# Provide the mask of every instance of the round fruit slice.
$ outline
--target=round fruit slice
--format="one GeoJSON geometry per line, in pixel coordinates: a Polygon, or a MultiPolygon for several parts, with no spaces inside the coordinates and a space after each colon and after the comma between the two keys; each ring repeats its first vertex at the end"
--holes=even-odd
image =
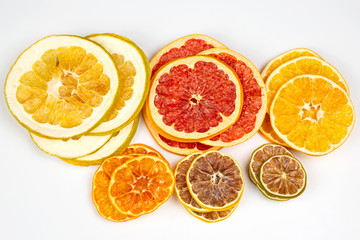
{"type": "Polygon", "coordinates": [[[201,153],[194,153],[180,160],[177,164],[174,171],[175,181],[175,191],[177,196],[179,200],[184,206],[186,208],[190,210],[193,210],[197,212],[209,212],[209,210],[203,208],[199,205],[197,203],[193,198],[190,193],[186,182],[186,175],[192,162],[197,157],[201,155],[201,153]]]}
{"type": "Polygon", "coordinates": [[[43,151],[48,154],[61,158],[66,158],[71,159],[81,157],[93,153],[99,149],[111,139],[112,134],[101,136],[92,136],[84,135],[78,138],[72,139],[51,139],[38,136],[34,134],[30,133],[30,135],[34,143],[43,151]]]}
{"type": "Polygon", "coordinates": [[[120,212],[126,215],[139,216],[148,213],[153,212],[171,196],[174,187],[175,181],[173,174],[167,162],[161,158],[149,155],[142,155],[126,162],[122,165],[115,169],[110,181],[109,194],[111,201],[120,212]]]}
{"type": "Polygon", "coordinates": [[[195,55],[202,51],[212,48],[227,48],[223,44],[212,38],[208,36],[199,34],[195,34],[191,35],[185,36],[174,41],[167,45],[158,52],[153,58],[150,63],[151,71],[153,76],[157,70],[162,66],[174,59],[186,57],[195,55]]]}
{"type": "Polygon", "coordinates": [[[272,72],[268,78],[265,84],[267,92],[268,102],[268,111],[275,95],[281,86],[287,82],[291,79],[300,75],[308,74],[313,75],[317,75],[325,77],[339,85],[343,89],[349,94],[349,90],[345,80],[338,71],[332,66],[328,63],[323,60],[316,57],[309,57],[300,57],[287,62],[282,65],[272,72]]]}
{"type": "Polygon", "coordinates": [[[308,75],[304,75],[292,79],[286,83],[280,88],[275,97],[270,110],[271,124],[277,135],[287,143],[290,147],[294,149],[310,155],[324,155],[334,150],[344,143],[350,134],[354,125],[355,119],[355,112],[348,94],[339,86],[332,81],[320,76],[308,75]]]}
{"type": "Polygon", "coordinates": [[[260,184],[259,179],[259,175],[260,169],[263,163],[271,157],[275,155],[288,155],[294,157],[294,155],[284,147],[279,145],[273,144],[264,144],[255,150],[252,154],[249,164],[249,174],[250,178],[256,185],[260,184]]]}
{"type": "Polygon", "coordinates": [[[118,72],[114,62],[108,52],[99,45],[89,40],[74,36],[59,35],[46,37],[33,44],[20,55],[12,67],[6,79],[5,90],[6,101],[11,112],[20,124],[35,134],[52,138],[69,138],[81,135],[88,132],[95,127],[107,116],[117,97],[120,84],[118,72]]]}
{"type": "Polygon", "coordinates": [[[235,159],[229,155],[218,151],[209,151],[199,156],[192,162],[186,176],[186,181],[191,195],[200,206],[209,210],[217,211],[221,211],[229,209],[235,206],[240,199],[244,189],[244,182],[241,167],[235,159]]]}
{"type": "Polygon", "coordinates": [[[273,143],[282,145],[288,147],[290,147],[276,134],[271,125],[270,117],[268,113],[266,113],[265,116],[264,120],[259,130],[263,137],[273,143]]]}
{"type": "Polygon", "coordinates": [[[130,123],[138,115],[142,108],[147,96],[150,82],[150,72],[149,63],[146,56],[140,48],[134,43],[128,39],[114,34],[92,34],[94,35],[87,36],[87,38],[100,44],[111,54],[115,62],[119,72],[121,83],[120,93],[115,104],[107,118],[98,126],[89,133],[91,134],[98,135],[102,135],[118,131],[119,130],[130,123]]]}
{"type": "Polygon", "coordinates": [[[236,204],[236,206],[230,209],[222,211],[218,211],[202,212],[197,212],[189,208],[185,207],[185,208],[190,214],[199,219],[205,222],[212,223],[222,221],[228,218],[235,210],[237,206],[236,204]]]}
{"type": "Polygon", "coordinates": [[[158,151],[151,147],[144,144],[132,144],[134,145],[129,145],[126,149],[122,154],[127,155],[141,154],[142,155],[152,155],[160,158],[165,159],[158,151]]]}
{"type": "Polygon", "coordinates": [[[218,135],[208,140],[202,141],[202,143],[213,146],[224,147],[237,145],[251,138],[259,129],[266,113],[266,94],[265,87],[260,74],[252,62],[240,54],[234,51],[226,49],[214,48],[199,53],[199,55],[206,55],[213,56],[224,62],[235,71],[241,83],[243,91],[243,105],[240,117],[238,119],[230,128],[218,135]]]}
{"type": "Polygon", "coordinates": [[[271,200],[280,201],[287,201],[291,199],[291,198],[280,197],[273,195],[269,193],[263,188],[261,184],[258,184],[256,185],[259,191],[267,198],[271,200]]]}
{"type": "Polygon", "coordinates": [[[92,196],[93,202],[98,211],[101,216],[108,220],[116,222],[120,222],[130,220],[135,218],[134,216],[123,214],[118,211],[112,203],[108,195],[108,190],[111,176],[115,169],[120,166],[127,161],[132,159],[134,156],[121,155],[123,156],[118,156],[109,158],[105,160],[97,170],[94,175],[92,185],[92,196]]]}
{"type": "Polygon", "coordinates": [[[131,141],[136,132],[138,124],[139,118],[137,117],[136,119],[117,133],[115,133],[111,139],[104,145],[100,149],[93,153],[79,158],[71,159],[62,158],[64,161],[74,165],[79,165],[83,166],[96,165],[100,164],[108,157],[121,154],[127,147],[131,141]]]}
{"type": "Polygon", "coordinates": [[[260,183],[265,190],[269,193],[276,196],[280,197],[293,198],[299,196],[305,189],[307,177],[304,169],[300,162],[296,159],[290,156],[286,155],[276,155],[267,160],[260,168],[260,173],[259,177],[260,183]]]}
{"type": "Polygon", "coordinates": [[[213,57],[205,56],[194,56],[175,60],[164,66],[154,75],[148,98],[146,104],[146,113],[149,121],[156,131],[163,136],[172,140],[192,142],[197,141],[204,140],[224,131],[232,125],[239,117],[242,107],[243,97],[242,88],[236,73],[230,68],[222,62],[213,57]]]}

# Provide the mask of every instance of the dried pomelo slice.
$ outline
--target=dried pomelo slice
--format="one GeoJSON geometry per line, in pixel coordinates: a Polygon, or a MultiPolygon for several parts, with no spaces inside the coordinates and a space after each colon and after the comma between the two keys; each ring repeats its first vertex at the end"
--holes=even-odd
{"type": "Polygon", "coordinates": [[[212,38],[208,36],[199,34],[194,34],[185,36],[174,41],[167,45],[158,52],[153,58],[150,62],[150,67],[153,76],[157,70],[162,66],[174,59],[186,57],[195,55],[202,51],[212,48],[227,48],[223,44],[212,38]]]}
{"type": "Polygon", "coordinates": [[[241,198],[244,188],[244,182],[241,167],[235,159],[229,155],[218,151],[208,151],[196,158],[190,166],[186,176],[186,181],[191,195],[200,206],[206,209],[216,211],[221,211],[229,209],[235,206],[241,198]]]}
{"type": "Polygon", "coordinates": [[[135,134],[138,125],[139,117],[138,117],[132,122],[123,128],[112,136],[110,140],[94,153],[81,157],[73,159],[62,158],[64,161],[74,165],[79,165],[83,166],[96,165],[100,164],[108,157],[121,154],[127,147],[130,142],[135,134]]]}
{"type": "Polygon", "coordinates": [[[185,207],[185,208],[190,214],[199,219],[205,222],[212,223],[222,221],[226,219],[231,216],[231,215],[235,210],[237,206],[236,204],[236,206],[227,210],[221,211],[200,212],[197,212],[189,208],[185,207]]]}
{"type": "Polygon", "coordinates": [[[149,155],[145,155],[131,159],[118,167],[117,167],[112,175],[109,188],[109,195],[112,202],[120,212],[126,215],[139,216],[148,213],[153,212],[171,196],[174,187],[175,181],[173,174],[167,162],[161,158],[149,155]]]}
{"type": "Polygon", "coordinates": [[[111,54],[115,62],[119,72],[121,82],[120,93],[115,104],[107,118],[98,126],[90,132],[90,134],[97,135],[102,135],[117,131],[130,123],[139,113],[146,99],[150,82],[150,72],[149,63],[146,56],[138,46],[127,38],[113,34],[92,34],[94,35],[87,36],[87,38],[100,44],[111,54]]]}
{"type": "Polygon", "coordinates": [[[306,74],[323,76],[327,78],[340,86],[344,90],[349,94],[349,90],[345,80],[338,71],[332,66],[328,63],[321,59],[314,57],[305,56],[294,59],[283,64],[272,72],[268,78],[265,84],[267,93],[268,101],[268,112],[276,93],[280,87],[291,79],[298,76],[306,74]]]}
{"type": "Polygon", "coordinates": [[[148,99],[146,103],[146,113],[149,120],[154,129],[160,134],[165,137],[176,141],[191,142],[203,140],[207,139],[226,130],[238,119],[242,108],[243,96],[241,84],[236,74],[232,69],[222,62],[213,57],[205,56],[194,56],[175,60],[160,68],[153,77],[148,99]]]}
{"type": "Polygon", "coordinates": [[[81,157],[93,153],[99,149],[111,139],[112,134],[101,136],[92,136],[84,135],[78,138],[72,139],[51,139],[38,136],[34,134],[30,133],[30,135],[34,143],[43,151],[48,154],[61,158],[66,158],[71,159],[81,157]]]}
{"type": "Polygon", "coordinates": [[[151,147],[144,144],[132,144],[134,145],[129,145],[122,154],[127,155],[139,154],[144,155],[151,155],[156,156],[160,158],[165,159],[158,151],[151,147]]]}
{"type": "Polygon", "coordinates": [[[306,178],[306,173],[303,167],[299,161],[293,157],[286,155],[275,155],[264,162],[260,169],[259,179],[262,186],[265,191],[271,194],[279,197],[288,198],[293,198],[298,196],[305,190],[307,177],[306,178]]]}
{"type": "Polygon", "coordinates": [[[268,113],[266,113],[262,124],[259,130],[263,137],[264,137],[268,140],[273,143],[282,145],[288,147],[290,147],[276,134],[271,125],[270,117],[268,113]]]}
{"type": "Polygon", "coordinates": [[[278,90],[270,109],[271,124],[277,135],[287,143],[290,147],[294,149],[310,155],[324,155],[334,150],[344,143],[350,134],[354,125],[355,119],[355,112],[350,98],[343,88],[332,81],[324,77],[311,75],[303,75],[294,78],[286,83],[278,90]]]}
{"type": "Polygon", "coordinates": [[[237,145],[251,138],[259,129],[266,113],[266,100],[267,102],[265,87],[259,72],[253,63],[240,54],[234,51],[226,49],[214,48],[199,53],[199,55],[207,55],[215,57],[224,62],[235,71],[241,83],[243,91],[243,105],[240,117],[238,119],[230,128],[218,135],[208,140],[202,141],[202,143],[213,146],[223,147],[237,145]]]}
{"type": "Polygon", "coordinates": [[[69,138],[82,135],[95,127],[107,116],[117,97],[119,86],[119,75],[114,62],[108,52],[99,45],[89,40],[74,36],[59,35],[46,37],[38,41],[23,52],[18,58],[12,67],[6,79],[5,88],[6,101],[11,112],[20,124],[35,134],[52,138],[69,138]]]}
{"type": "Polygon", "coordinates": [[[108,192],[110,181],[111,176],[115,169],[120,166],[127,161],[132,159],[134,156],[121,155],[123,156],[118,156],[109,158],[105,160],[97,170],[94,175],[92,185],[92,196],[93,202],[99,213],[102,216],[106,219],[116,222],[120,222],[130,220],[135,218],[134,216],[123,214],[118,211],[112,203],[108,195],[108,192]]]}

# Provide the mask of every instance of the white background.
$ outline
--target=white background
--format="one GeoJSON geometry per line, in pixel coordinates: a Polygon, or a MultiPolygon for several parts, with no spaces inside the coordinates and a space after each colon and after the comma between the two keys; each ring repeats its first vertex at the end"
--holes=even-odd
{"type": "MultiPolygon", "coordinates": [[[[251,151],[267,141],[258,134],[243,144],[222,149],[237,159],[243,169],[246,183],[245,191],[238,207],[231,217],[225,221],[213,224],[204,223],[187,213],[174,196],[153,213],[125,223],[113,223],[101,218],[91,201],[91,180],[97,166],[87,167],[72,166],[40,151],[32,142],[26,130],[21,127],[11,115],[6,106],[2,90],[0,95],[0,147],[0,239],[140,239],[253,239],[359,239],[360,192],[359,169],[360,123],[358,119],[352,134],[342,147],[327,156],[313,157],[294,152],[308,172],[308,185],[306,191],[299,198],[286,202],[271,201],[264,197],[250,181],[246,172],[251,151]]],[[[216,38],[230,48],[248,57],[261,70],[270,59],[291,48],[306,47],[315,51],[337,68],[347,80],[356,112],[360,115],[360,60],[360,26],[359,1],[244,1],[167,1],[73,1],[10,1],[0,0],[0,79],[2,87],[8,71],[19,54],[36,40],[51,34],[73,34],[83,36],[93,33],[111,32],[128,37],[139,45],[150,59],[165,44],[187,34],[200,33],[216,38]]],[[[142,119],[132,143],[145,143],[159,150],[168,160],[173,168],[181,157],[166,152],[151,139],[142,119]]]]}

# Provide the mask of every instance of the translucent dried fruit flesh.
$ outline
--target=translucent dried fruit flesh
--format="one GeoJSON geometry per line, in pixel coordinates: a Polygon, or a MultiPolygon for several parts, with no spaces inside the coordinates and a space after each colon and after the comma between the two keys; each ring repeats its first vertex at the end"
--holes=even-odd
{"type": "Polygon", "coordinates": [[[271,110],[270,108],[271,123],[278,136],[282,138],[288,145],[295,149],[311,155],[323,155],[328,153],[340,146],[348,137],[353,127],[355,119],[354,109],[350,99],[346,92],[332,81],[322,77],[309,75],[295,78],[283,85],[278,92],[275,98],[271,110]]]}
{"type": "Polygon", "coordinates": [[[148,146],[143,144],[132,144],[134,145],[129,145],[126,149],[122,154],[126,155],[139,154],[148,155],[152,155],[160,158],[164,158],[160,153],[151,147],[148,146]]]}
{"type": "Polygon", "coordinates": [[[305,188],[306,184],[306,174],[302,166],[299,161],[292,157],[284,155],[278,155],[272,157],[265,162],[262,166],[260,172],[260,182],[266,191],[276,196],[287,197],[295,197],[302,193],[305,188]]]}
{"type": "Polygon", "coordinates": [[[191,195],[200,206],[209,210],[225,210],[235,206],[241,196],[244,185],[241,168],[235,159],[223,153],[216,151],[209,151],[196,158],[191,165],[187,173],[186,180],[191,195]]]}
{"type": "Polygon", "coordinates": [[[157,208],[169,198],[172,192],[175,182],[172,172],[167,162],[157,157],[148,155],[144,155],[133,159],[125,163],[116,169],[112,176],[110,184],[109,193],[112,202],[121,213],[131,215],[137,216],[154,211],[157,208]]]}
{"type": "Polygon", "coordinates": [[[226,219],[235,211],[236,207],[236,206],[232,208],[227,210],[221,211],[216,211],[202,212],[198,212],[191,209],[185,207],[190,214],[201,220],[205,222],[209,222],[210,223],[222,221],[226,219]]]}
{"type": "Polygon", "coordinates": [[[262,124],[259,130],[263,136],[271,142],[275,143],[276,144],[280,144],[286,146],[288,146],[276,133],[273,129],[271,125],[270,117],[268,113],[266,113],[262,124]]]}
{"type": "Polygon", "coordinates": [[[168,139],[164,137],[159,134],[159,138],[166,144],[171,147],[183,149],[194,149],[200,151],[204,151],[208,150],[212,148],[213,147],[199,142],[180,142],[168,139]]]}

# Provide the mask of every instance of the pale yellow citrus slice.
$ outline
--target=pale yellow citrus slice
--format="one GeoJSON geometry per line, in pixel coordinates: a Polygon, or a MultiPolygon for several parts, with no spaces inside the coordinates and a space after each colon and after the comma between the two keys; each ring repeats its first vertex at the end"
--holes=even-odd
{"type": "Polygon", "coordinates": [[[63,35],[55,36],[56,35],[43,38],[32,45],[20,55],[12,67],[6,79],[5,90],[6,101],[11,112],[20,124],[35,134],[52,138],[69,138],[81,135],[88,132],[98,125],[109,113],[118,95],[119,85],[119,75],[113,59],[106,50],[94,42],[80,37],[63,35]]]}
{"type": "Polygon", "coordinates": [[[324,77],[312,75],[304,75],[296,77],[282,85],[278,91],[270,108],[271,124],[277,135],[287,143],[290,147],[294,149],[310,155],[324,155],[334,150],[344,143],[350,134],[355,122],[355,112],[351,101],[345,90],[334,82],[324,77]]]}
{"type": "Polygon", "coordinates": [[[121,84],[120,89],[120,93],[115,104],[107,118],[98,126],[89,133],[92,135],[103,135],[117,131],[130,123],[140,112],[147,96],[150,82],[150,71],[148,59],[141,49],[132,41],[124,37],[109,33],[105,34],[94,34],[86,37],[89,39],[98,43],[106,49],[112,56],[115,62],[119,72],[121,84]]]}
{"type": "Polygon", "coordinates": [[[200,212],[197,212],[189,208],[185,207],[185,208],[190,214],[199,219],[205,222],[212,223],[219,222],[224,220],[231,216],[231,215],[235,210],[237,208],[237,204],[236,206],[227,210],[221,211],[200,212]]]}

